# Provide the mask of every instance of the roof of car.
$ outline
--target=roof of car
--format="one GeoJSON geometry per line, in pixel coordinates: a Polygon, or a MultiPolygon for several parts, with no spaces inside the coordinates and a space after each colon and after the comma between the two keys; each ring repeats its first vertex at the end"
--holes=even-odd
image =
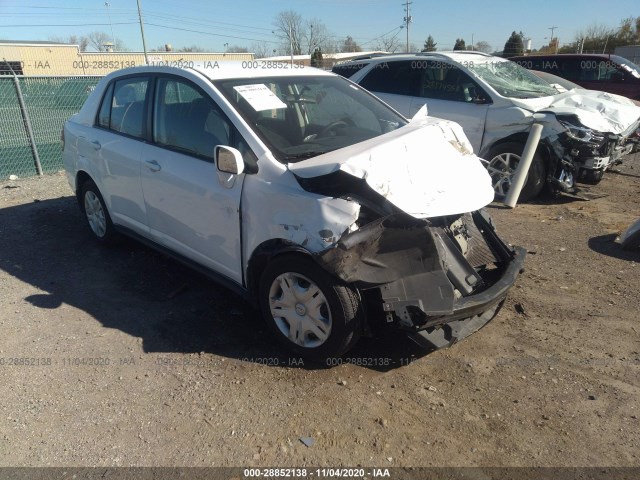
{"type": "Polygon", "coordinates": [[[342,65],[350,63],[356,63],[376,61],[377,62],[408,60],[436,58],[447,58],[457,62],[479,62],[499,59],[500,60],[507,60],[500,57],[493,56],[482,52],[474,51],[441,51],[437,52],[423,52],[395,54],[383,54],[369,55],[356,58],[351,61],[341,63],[337,65],[342,65]]]}
{"type": "Polygon", "coordinates": [[[295,64],[257,60],[251,61],[219,61],[197,62],[186,62],[181,66],[170,66],[150,65],[133,67],[118,71],[113,73],[124,75],[139,73],[174,73],[186,70],[196,71],[212,80],[243,78],[271,77],[306,76],[329,75],[333,74],[316,68],[295,64]]]}
{"type": "Polygon", "coordinates": [[[524,59],[547,58],[566,58],[577,57],[584,58],[588,57],[593,58],[609,57],[616,56],[615,54],[604,53],[586,54],[570,53],[548,54],[536,54],[524,55],[519,55],[510,58],[524,59]]]}

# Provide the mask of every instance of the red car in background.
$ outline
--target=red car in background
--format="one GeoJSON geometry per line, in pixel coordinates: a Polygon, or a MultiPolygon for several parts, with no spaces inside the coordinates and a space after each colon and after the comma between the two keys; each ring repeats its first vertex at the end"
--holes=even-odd
{"type": "Polygon", "coordinates": [[[632,62],[620,56],[607,54],[557,54],[553,55],[532,55],[511,57],[510,59],[525,68],[550,73],[571,81],[587,89],[603,91],[624,96],[633,100],[640,100],[640,67],[632,62]]]}

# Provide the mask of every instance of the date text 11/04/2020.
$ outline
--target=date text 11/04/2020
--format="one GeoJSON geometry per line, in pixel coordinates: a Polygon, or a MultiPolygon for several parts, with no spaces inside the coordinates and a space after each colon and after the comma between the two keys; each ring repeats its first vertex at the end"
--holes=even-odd
{"type": "Polygon", "coordinates": [[[318,468],[313,469],[301,468],[248,468],[243,470],[243,478],[275,478],[279,477],[300,478],[316,477],[321,478],[363,478],[368,477],[379,478],[390,478],[390,470],[386,468],[318,468]]]}

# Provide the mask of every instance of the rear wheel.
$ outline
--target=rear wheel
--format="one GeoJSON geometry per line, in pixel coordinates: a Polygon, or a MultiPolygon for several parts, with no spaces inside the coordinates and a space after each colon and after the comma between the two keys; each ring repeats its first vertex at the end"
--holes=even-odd
{"type": "MultiPolygon", "coordinates": [[[[494,190],[499,195],[506,196],[512,184],[516,169],[521,159],[524,147],[524,145],[514,142],[509,142],[498,145],[491,150],[489,154],[489,164],[487,168],[491,177],[494,190]]],[[[546,174],[546,170],[543,158],[536,152],[533,158],[526,180],[519,197],[519,201],[527,201],[532,199],[539,195],[545,184],[546,174]]]]}
{"type": "Polygon", "coordinates": [[[80,205],[88,225],[95,238],[104,243],[114,243],[118,236],[115,230],[102,196],[95,183],[91,180],[87,180],[82,185],[81,190],[80,205]]]}
{"type": "Polygon", "coordinates": [[[311,260],[299,255],[286,255],[272,261],[265,270],[262,276],[259,291],[259,301],[263,316],[276,338],[294,352],[308,359],[320,362],[340,356],[355,345],[360,336],[362,327],[361,304],[356,290],[344,284],[323,270],[311,260]]]}

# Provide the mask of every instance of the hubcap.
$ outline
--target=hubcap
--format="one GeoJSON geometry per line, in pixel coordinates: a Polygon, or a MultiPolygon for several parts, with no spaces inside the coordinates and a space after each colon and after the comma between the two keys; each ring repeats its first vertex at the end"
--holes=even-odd
{"type": "Polygon", "coordinates": [[[313,348],[320,346],[327,340],[331,332],[332,322],[330,309],[326,297],[317,285],[301,274],[290,272],[286,272],[274,279],[269,292],[269,301],[271,314],[279,331],[292,342],[302,347],[313,348]]]}
{"type": "Polygon", "coordinates": [[[521,158],[519,155],[512,153],[503,153],[496,156],[492,159],[487,167],[489,173],[492,180],[492,184],[495,192],[503,196],[507,194],[511,186],[515,172],[521,158]]]}
{"type": "Polygon", "coordinates": [[[106,234],[106,218],[104,210],[100,201],[96,194],[92,191],[86,191],[84,199],[84,210],[90,227],[95,235],[101,238],[106,234]]]}

